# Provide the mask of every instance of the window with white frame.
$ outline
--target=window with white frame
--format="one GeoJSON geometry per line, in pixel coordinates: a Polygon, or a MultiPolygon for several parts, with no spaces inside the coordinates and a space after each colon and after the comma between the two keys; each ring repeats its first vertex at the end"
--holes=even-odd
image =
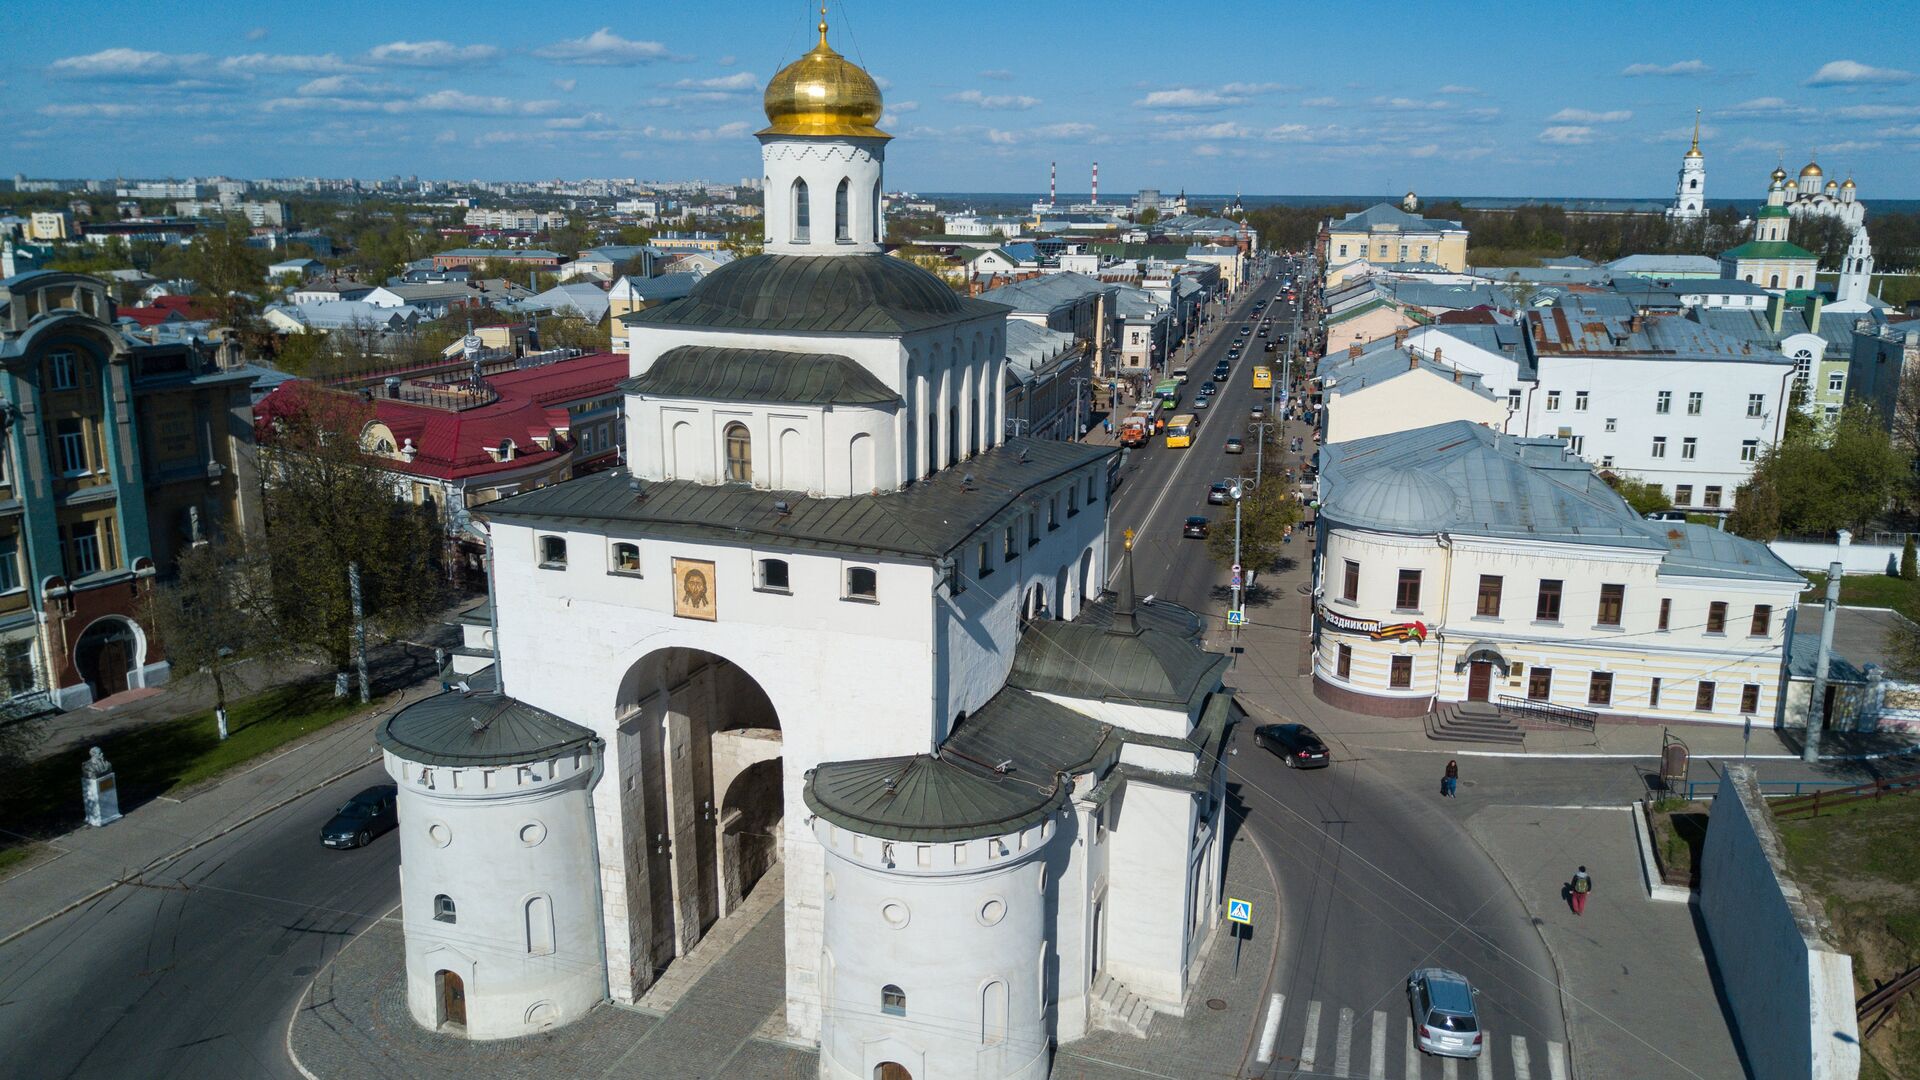
{"type": "Polygon", "coordinates": [[[1803,389],[1809,385],[1813,360],[1813,353],[1805,348],[1795,352],[1793,359],[1795,363],[1795,382],[1797,386],[1803,389]]]}
{"type": "Polygon", "coordinates": [[[1684,437],[1682,442],[1681,457],[1684,460],[1692,460],[1696,458],[1698,440],[1694,437],[1684,437]]]}
{"type": "Polygon", "coordinates": [[[1508,407],[1510,411],[1517,411],[1521,408],[1522,402],[1522,392],[1518,389],[1510,389],[1508,392],[1508,407]]]}
{"type": "Polygon", "coordinates": [[[1662,390],[1657,392],[1655,414],[1667,414],[1671,412],[1672,398],[1672,391],[1662,390]]]}
{"type": "Polygon", "coordinates": [[[1588,411],[1590,394],[1587,390],[1575,391],[1574,402],[1574,411],[1578,411],[1583,412],[1588,411]]]}
{"type": "Polygon", "coordinates": [[[1546,398],[1545,410],[1549,412],[1558,411],[1560,408],[1561,394],[1559,390],[1548,390],[1546,398]]]}
{"type": "Polygon", "coordinates": [[[68,536],[69,567],[73,577],[82,577],[102,570],[102,555],[98,522],[84,521],[70,525],[68,536]]]}
{"type": "Polygon", "coordinates": [[[1651,453],[1651,457],[1655,459],[1662,459],[1666,457],[1667,443],[1667,438],[1664,436],[1654,436],[1652,442],[1651,453]]]}
{"type": "Polygon", "coordinates": [[[1743,440],[1740,461],[1749,462],[1757,461],[1759,440],[1743,440]]]}
{"type": "Polygon", "coordinates": [[[552,569],[564,569],[567,564],[567,547],[565,538],[557,535],[541,535],[538,541],[539,564],[541,568],[552,569]]]}
{"type": "Polygon", "coordinates": [[[1760,417],[1764,414],[1765,406],[1765,394],[1748,394],[1747,417],[1760,417]]]}
{"type": "Polygon", "coordinates": [[[1687,415],[1702,415],[1704,392],[1695,391],[1688,393],[1687,415]]]}
{"type": "Polygon", "coordinates": [[[48,378],[50,390],[61,391],[76,389],[78,385],[77,362],[75,355],[70,352],[63,351],[50,353],[48,357],[48,378]]]}
{"type": "Polygon", "coordinates": [[[1836,370],[1828,374],[1827,389],[1829,393],[1840,393],[1844,391],[1846,378],[1846,372],[1836,370]]]}
{"type": "Polygon", "coordinates": [[[870,602],[877,601],[877,571],[871,567],[854,566],[847,568],[845,578],[845,599],[870,602]]]}
{"type": "Polygon", "coordinates": [[[1601,460],[1601,468],[1609,468],[1613,467],[1614,461],[1613,455],[1604,455],[1601,460]]]}
{"type": "Polygon", "coordinates": [[[641,571],[640,550],[636,543],[628,542],[616,542],[611,545],[610,554],[610,572],[624,575],[639,576],[641,571]]]}
{"type": "Polygon", "coordinates": [[[90,470],[90,466],[83,423],[79,418],[63,418],[55,421],[55,435],[56,463],[63,476],[71,478],[86,475],[90,470]]]}
{"type": "Polygon", "coordinates": [[[1608,432],[1613,432],[1617,430],[1617,418],[1613,417],[1607,417],[1604,422],[1604,430],[1608,432]]]}
{"type": "Polygon", "coordinates": [[[790,593],[790,570],[787,560],[772,558],[759,559],[756,565],[756,587],[762,591],[790,593]]]}
{"type": "Polygon", "coordinates": [[[22,574],[19,563],[19,535],[0,536],[0,593],[9,593],[21,590],[24,586],[22,574]]]}

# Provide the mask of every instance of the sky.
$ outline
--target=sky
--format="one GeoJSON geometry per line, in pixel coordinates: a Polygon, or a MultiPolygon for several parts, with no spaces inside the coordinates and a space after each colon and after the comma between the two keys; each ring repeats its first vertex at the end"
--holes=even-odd
{"type": "MultiPolygon", "coordinates": [[[[949,4],[833,0],[831,42],[878,78],[887,103],[889,188],[928,191],[1041,191],[1056,160],[1063,194],[1083,192],[1096,159],[1108,198],[1143,188],[1276,195],[1392,193],[1668,198],[1699,107],[1710,198],[1764,198],[1767,172],[1783,161],[1794,174],[1814,154],[1829,175],[1855,176],[1863,198],[1920,198],[1920,24],[1907,4],[1571,3],[1543,6],[1261,2],[1196,5],[986,0],[949,4]]],[[[516,179],[607,177],[734,180],[757,174],[761,91],[771,74],[813,45],[817,8],[789,0],[648,5],[201,0],[168,16],[148,0],[15,4],[0,42],[0,173],[47,177],[326,176],[516,179]]]]}

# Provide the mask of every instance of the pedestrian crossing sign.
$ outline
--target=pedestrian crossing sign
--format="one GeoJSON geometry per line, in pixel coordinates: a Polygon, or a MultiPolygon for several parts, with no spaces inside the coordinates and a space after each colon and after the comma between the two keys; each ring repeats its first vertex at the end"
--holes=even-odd
{"type": "Polygon", "coordinates": [[[1230,626],[1240,626],[1245,624],[1245,615],[1243,609],[1232,609],[1227,612],[1227,624],[1230,626]]]}
{"type": "Polygon", "coordinates": [[[1252,922],[1252,910],[1250,902],[1242,899],[1234,898],[1229,898],[1227,918],[1230,922],[1250,926],[1252,922]]]}

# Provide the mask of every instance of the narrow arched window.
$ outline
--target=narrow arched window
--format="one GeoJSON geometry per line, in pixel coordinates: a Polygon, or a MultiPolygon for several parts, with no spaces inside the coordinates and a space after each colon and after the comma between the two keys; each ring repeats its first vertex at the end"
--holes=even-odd
{"type": "Polygon", "coordinates": [[[555,936],[551,898],[543,894],[532,897],[526,902],[525,911],[527,952],[531,955],[547,955],[555,952],[555,936]]]}
{"type": "Polygon", "coordinates": [[[906,996],[903,990],[896,985],[888,984],[882,987],[881,996],[881,1007],[883,1014],[894,1016],[906,1016],[906,996]]]}
{"type": "Polygon", "coordinates": [[[835,202],[835,238],[837,242],[851,242],[850,213],[850,179],[843,178],[836,189],[835,202]]]}
{"type": "Polygon", "coordinates": [[[752,482],[752,450],[750,433],[744,424],[735,423],[727,426],[724,433],[726,458],[726,473],[728,481],[743,482],[752,482]]]}
{"type": "Polygon", "coordinates": [[[809,243],[810,238],[810,215],[808,186],[803,179],[795,179],[792,188],[792,242],[799,244],[809,243]]]}
{"type": "Polygon", "coordinates": [[[872,242],[879,243],[883,241],[882,188],[882,181],[876,177],[871,190],[872,242]]]}

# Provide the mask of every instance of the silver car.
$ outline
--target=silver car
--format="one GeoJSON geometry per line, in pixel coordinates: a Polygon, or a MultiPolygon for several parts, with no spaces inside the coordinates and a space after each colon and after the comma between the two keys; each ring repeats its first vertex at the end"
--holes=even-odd
{"type": "Polygon", "coordinates": [[[1407,988],[1417,1044],[1426,1053],[1453,1058],[1476,1058],[1480,1056],[1484,1037],[1477,1016],[1475,997],[1478,993],[1462,975],[1443,968],[1418,968],[1409,975],[1407,988]]]}

